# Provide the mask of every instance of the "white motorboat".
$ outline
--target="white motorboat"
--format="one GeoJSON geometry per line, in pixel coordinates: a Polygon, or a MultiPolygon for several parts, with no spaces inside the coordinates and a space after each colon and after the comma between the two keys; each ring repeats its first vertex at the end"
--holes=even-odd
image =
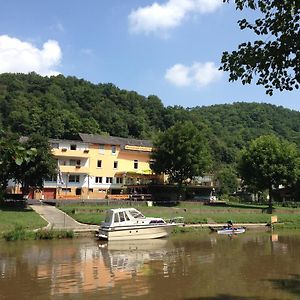
{"type": "Polygon", "coordinates": [[[137,239],[135,240],[148,239],[161,238],[167,236],[172,230],[178,224],[174,222],[167,222],[161,218],[146,217],[140,212],[134,208],[121,208],[117,209],[111,209],[107,211],[105,221],[101,223],[98,236],[100,239],[111,240],[122,240],[137,239]]]}

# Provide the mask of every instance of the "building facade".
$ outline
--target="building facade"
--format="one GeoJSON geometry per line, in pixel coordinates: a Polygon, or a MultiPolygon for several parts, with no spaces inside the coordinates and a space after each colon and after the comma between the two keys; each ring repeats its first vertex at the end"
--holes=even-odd
{"type": "Polygon", "coordinates": [[[58,170],[58,174],[57,178],[49,178],[44,184],[44,190],[40,193],[35,193],[34,198],[57,199],[102,199],[110,195],[120,195],[131,192],[137,192],[134,190],[155,181],[160,179],[153,174],[150,168],[150,154],[152,150],[152,145],[150,141],[89,134],[79,134],[80,140],[66,140],[50,139],[53,155],[57,160],[58,170]]]}

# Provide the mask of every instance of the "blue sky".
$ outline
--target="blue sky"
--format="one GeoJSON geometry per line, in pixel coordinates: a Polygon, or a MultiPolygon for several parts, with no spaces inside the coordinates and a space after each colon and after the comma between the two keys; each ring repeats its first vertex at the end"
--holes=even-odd
{"type": "Polygon", "coordinates": [[[74,76],[88,80],[94,83],[112,83],[122,89],[133,90],[144,96],[157,95],[165,106],[179,105],[189,107],[227,103],[240,101],[272,103],[296,110],[300,110],[299,92],[277,92],[271,97],[266,95],[263,88],[254,85],[244,86],[239,83],[228,83],[228,74],[218,71],[222,52],[234,50],[239,43],[253,38],[253,33],[239,30],[237,20],[244,17],[251,17],[253,12],[237,12],[232,4],[223,4],[221,0],[125,0],[42,0],[12,0],[8,1],[0,0],[1,5],[0,16],[0,72],[26,72],[34,71],[42,75],[53,75],[61,73],[66,76],[74,76]]]}

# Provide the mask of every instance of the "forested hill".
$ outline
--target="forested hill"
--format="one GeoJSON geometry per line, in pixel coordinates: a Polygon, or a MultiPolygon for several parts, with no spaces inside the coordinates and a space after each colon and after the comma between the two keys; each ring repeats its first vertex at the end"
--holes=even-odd
{"type": "Polygon", "coordinates": [[[10,131],[25,135],[37,132],[44,136],[55,138],[73,138],[78,132],[89,133],[105,133],[116,136],[142,138],[150,138],[156,131],[162,131],[171,126],[177,121],[191,120],[207,137],[217,160],[227,163],[233,162],[238,150],[252,139],[262,134],[274,133],[300,145],[300,112],[266,104],[248,103],[237,103],[229,105],[217,105],[206,107],[185,108],[181,107],[165,107],[157,96],[144,97],[133,91],[122,90],[111,84],[93,84],[87,81],[73,77],[65,77],[61,75],[49,78],[32,73],[30,74],[0,74],[0,126],[6,131],[10,131]]]}

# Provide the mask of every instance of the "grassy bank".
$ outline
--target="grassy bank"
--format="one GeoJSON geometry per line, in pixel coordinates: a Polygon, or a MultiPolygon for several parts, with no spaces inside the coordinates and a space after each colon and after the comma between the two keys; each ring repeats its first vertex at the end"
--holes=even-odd
{"type": "MultiPolygon", "coordinates": [[[[162,207],[158,206],[148,207],[139,203],[137,203],[133,206],[140,210],[144,215],[148,216],[161,217],[165,219],[168,219],[176,217],[184,217],[185,222],[188,224],[225,223],[229,220],[233,220],[234,223],[266,223],[270,222],[270,214],[266,213],[266,206],[251,205],[247,205],[232,203],[227,204],[221,207],[204,205],[200,203],[188,203],[183,202],[176,207],[162,207]]],[[[101,205],[84,205],[70,205],[62,206],[59,208],[81,223],[93,224],[98,224],[104,220],[106,209],[120,207],[120,205],[111,205],[107,206],[101,205]]],[[[296,228],[300,228],[300,208],[289,208],[275,207],[273,214],[278,215],[278,222],[284,224],[277,225],[274,227],[296,228]]]]}
{"type": "Polygon", "coordinates": [[[71,238],[75,237],[73,231],[61,230],[57,230],[49,229],[51,230],[40,229],[35,231],[31,230],[27,230],[23,227],[18,225],[13,230],[5,232],[2,237],[7,241],[28,240],[40,240],[45,239],[49,240],[54,239],[71,238]]]}
{"type": "Polygon", "coordinates": [[[20,205],[16,204],[17,205],[4,205],[0,206],[0,239],[2,238],[7,241],[26,240],[54,239],[67,238],[72,238],[74,235],[73,231],[61,230],[55,230],[51,229],[49,230],[39,229],[45,227],[48,223],[29,207],[24,207],[20,205]]]}
{"type": "Polygon", "coordinates": [[[25,230],[31,230],[40,228],[46,226],[47,222],[43,219],[35,212],[31,208],[27,208],[19,206],[0,206],[0,237],[6,232],[12,231],[16,228],[22,228],[25,230]]]}

